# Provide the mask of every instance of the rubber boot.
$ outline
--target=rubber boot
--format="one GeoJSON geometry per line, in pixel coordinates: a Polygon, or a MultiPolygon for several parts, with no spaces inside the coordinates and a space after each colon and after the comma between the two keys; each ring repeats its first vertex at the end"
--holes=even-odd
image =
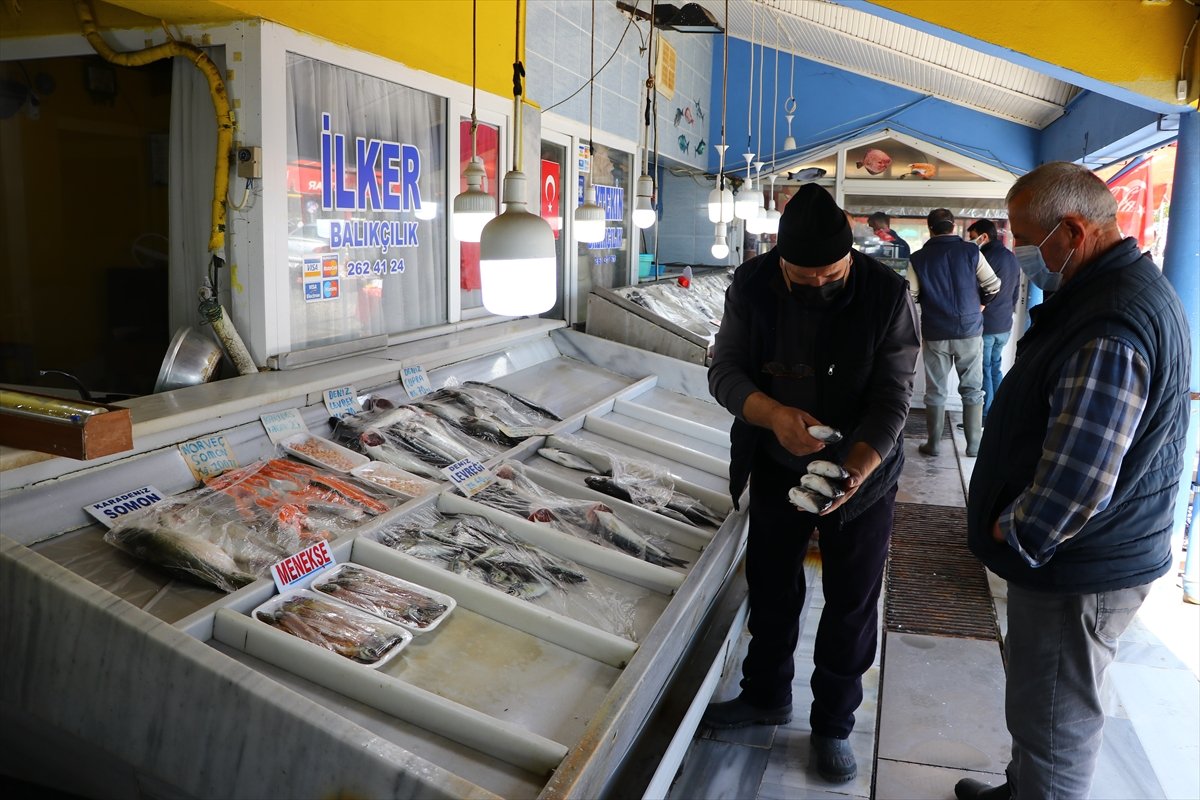
{"type": "Polygon", "coordinates": [[[966,441],[966,457],[977,457],[983,428],[983,404],[976,405],[965,405],[963,410],[964,428],[964,433],[966,441]]]}
{"type": "Polygon", "coordinates": [[[943,432],[945,419],[944,406],[926,406],[927,442],[919,446],[919,452],[924,455],[931,456],[938,456],[941,437],[943,432]]]}

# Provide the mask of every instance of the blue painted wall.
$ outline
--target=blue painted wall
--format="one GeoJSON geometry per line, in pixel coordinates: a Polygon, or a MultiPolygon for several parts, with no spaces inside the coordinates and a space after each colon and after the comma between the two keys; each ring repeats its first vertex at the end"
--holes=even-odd
{"type": "MultiPolygon", "coordinates": [[[[794,90],[798,108],[791,129],[802,155],[887,127],[1018,173],[1026,171],[1039,164],[1040,134],[1039,130],[820,63],[782,53],[779,62],[778,86],[775,77],[775,51],[769,47],[765,50],[762,133],[765,149],[759,150],[758,85],[759,46],[755,46],[751,150],[768,157],[774,152],[780,163],[798,154],[781,152],[787,126],[782,107],[788,96],[792,65],[794,61],[794,90]],[[772,150],[773,107],[776,103],[780,109],[774,131],[779,152],[772,150]]],[[[750,42],[729,39],[729,89],[726,101],[726,142],[730,145],[727,161],[732,166],[743,164],[747,141],[747,107],[750,79],[750,42]]],[[[710,135],[714,145],[720,142],[722,55],[720,41],[714,45],[710,135]]],[[[709,170],[718,169],[715,148],[709,161],[709,170]]]]}
{"type": "Polygon", "coordinates": [[[1093,92],[1084,92],[1072,101],[1065,114],[1042,131],[1039,152],[1039,163],[1057,160],[1080,161],[1090,166],[1098,153],[1103,153],[1106,161],[1132,154],[1137,154],[1172,140],[1177,135],[1177,131],[1158,131],[1159,114],[1093,92]]]}

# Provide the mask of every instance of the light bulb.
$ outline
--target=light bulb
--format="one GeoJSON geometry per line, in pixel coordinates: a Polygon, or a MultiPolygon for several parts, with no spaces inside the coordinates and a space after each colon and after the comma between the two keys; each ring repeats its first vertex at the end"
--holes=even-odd
{"type": "Polygon", "coordinates": [[[463,173],[468,188],[454,198],[452,221],[454,236],[461,242],[478,242],[484,226],[496,215],[496,199],[482,189],[487,176],[482,161],[478,156],[473,156],[463,173]]]}
{"type": "Polygon", "coordinates": [[[729,254],[729,249],[726,238],[727,228],[727,223],[721,222],[716,224],[716,229],[714,241],[711,247],[711,253],[714,258],[722,260],[727,258],[729,254]]]}
{"type": "Polygon", "coordinates": [[[414,215],[417,219],[426,221],[435,219],[437,215],[437,204],[432,201],[423,201],[414,211],[414,215]]]}
{"type": "Polygon", "coordinates": [[[589,186],[586,202],[577,207],[574,212],[574,234],[576,241],[584,243],[595,243],[600,242],[604,239],[606,231],[606,211],[595,203],[595,186],[589,186]]]}
{"type": "Polygon", "coordinates": [[[778,235],[781,213],[773,207],[766,211],[762,226],[762,233],[768,235],[778,235]]]}
{"type": "Polygon", "coordinates": [[[708,213],[709,221],[713,223],[727,223],[732,221],[734,217],[734,199],[732,191],[728,188],[715,188],[709,192],[708,203],[708,213]]]}
{"type": "Polygon", "coordinates": [[[509,171],[504,180],[505,211],[484,226],[480,240],[480,275],[483,305],[490,313],[507,316],[539,315],[553,307],[556,297],[557,257],[553,233],[545,219],[528,212],[526,201],[526,178],[522,172],[509,171]]]}
{"type": "Polygon", "coordinates": [[[640,229],[650,228],[656,221],[656,213],[652,205],[653,187],[653,180],[649,175],[643,174],[637,182],[635,206],[631,216],[634,226],[640,229]]]}
{"type": "Polygon", "coordinates": [[[761,204],[761,194],[755,190],[752,180],[748,180],[742,187],[737,196],[734,211],[736,218],[748,220],[755,216],[757,210],[761,204]]]}

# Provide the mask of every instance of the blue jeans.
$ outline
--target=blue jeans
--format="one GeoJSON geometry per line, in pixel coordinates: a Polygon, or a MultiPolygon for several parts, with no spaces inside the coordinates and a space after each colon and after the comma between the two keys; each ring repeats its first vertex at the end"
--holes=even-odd
{"type": "Polygon", "coordinates": [[[1077,800],[1088,797],[1100,747],[1105,718],[1101,690],[1107,669],[1117,653],[1118,639],[1134,617],[1151,588],[1150,584],[1094,594],[1058,594],[1025,589],[1009,582],[1007,603],[1008,633],[1004,646],[1007,663],[1006,688],[1006,722],[1012,738],[1012,759],[1005,772],[1013,800],[1077,800]]]}
{"type": "Polygon", "coordinates": [[[1011,335],[1010,331],[996,334],[984,334],[982,338],[982,351],[983,367],[982,384],[985,395],[983,415],[986,417],[1003,376],[1001,366],[1003,351],[1011,335]]]}

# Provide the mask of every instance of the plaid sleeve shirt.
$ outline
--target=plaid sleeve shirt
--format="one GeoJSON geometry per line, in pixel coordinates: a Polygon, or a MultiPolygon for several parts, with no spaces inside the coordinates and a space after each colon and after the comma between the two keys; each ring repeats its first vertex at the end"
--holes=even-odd
{"type": "Polygon", "coordinates": [[[1117,338],[1100,338],[1087,343],[1066,362],[1050,399],[1050,417],[1042,452],[1032,484],[1003,511],[998,522],[1007,542],[1033,567],[1041,567],[1050,560],[1058,546],[1079,533],[1089,519],[1106,508],[1110,502],[1121,466],[1146,405],[1150,371],[1144,359],[1127,343],[1117,338]]]}

